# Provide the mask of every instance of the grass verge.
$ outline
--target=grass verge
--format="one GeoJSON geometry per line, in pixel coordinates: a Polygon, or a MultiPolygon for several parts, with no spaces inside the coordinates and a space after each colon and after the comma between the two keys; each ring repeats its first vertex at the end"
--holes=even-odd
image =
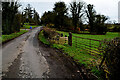
{"type": "Polygon", "coordinates": [[[20,32],[13,33],[8,35],[2,35],[1,39],[0,37],[1,43],[2,43],[6,42],[15,38],[29,31],[25,30],[20,30],[20,32]]]}
{"type": "MultiPolygon", "coordinates": [[[[41,31],[38,36],[39,40],[43,43],[47,45],[49,45],[54,48],[62,50],[65,54],[66,52],[68,56],[72,57],[74,61],[78,64],[82,64],[83,65],[89,69],[91,69],[91,66],[93,66],[93,63],[90,61],[95,61],[97,58],[94,56],[87,54],[86,55],[86,51],[81,50],[78,48],[73,47],[75,46],[71,46],[67,45],[67,43],[62,45],[60,44],[54,44],[50,45],[50,42],[44,37],[43,32],[44,31],[41,31]]],[[[90,71],[92,71],[96,74],[94,75],[98,75],[99,77],[99,71],[97,71],[95,67],[90,71]]]]}
{"type": "Polygon", "coordinates": [[[43,34],[43,30],[39,33],[38,38],[38,39],[43,43],[47,45],[50,45],[50,42],[45,38],[43,34]]]}

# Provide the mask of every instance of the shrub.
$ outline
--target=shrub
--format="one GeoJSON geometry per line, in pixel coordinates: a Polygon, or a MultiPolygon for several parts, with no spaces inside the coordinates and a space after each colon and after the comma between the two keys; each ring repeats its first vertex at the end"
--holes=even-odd
{"type": "Polygon", "coordinates": [[[107,32],[108,31],[106,25],[100,24],[102,25],[99,24],[97,25],[98,27],[96,31],[97,31],[97,34],[100,34],[105,35],[107,32]]]}
{"type": "Polygon", "coordinates": [[[120,27],[116,26],[113,28],[113,32],[119,32],[120,31],[120,27]]]}
{"type": "Polygon", "coordinates": [[[110,73],[109,78],[111,80],[119,80],[120,71],[119,73],[120,69],[120,64],[119,66],[120,62],[120,37],[116,38],[112,39],[114,40],[104,42],[106,43],[106,44],[104,48],[105,53],[104,54],[105,58],[105,62],[107,66],[109,73],[110,73]]]}
{"type": "Polygon", "coordinates": [[[50,38],[50,39],[55,36],[59,34],[53,29],[47,28],[49,27],[44,27],[43,30],[44,32],[43,33],[45,37],[46,38],[50,38]]]}

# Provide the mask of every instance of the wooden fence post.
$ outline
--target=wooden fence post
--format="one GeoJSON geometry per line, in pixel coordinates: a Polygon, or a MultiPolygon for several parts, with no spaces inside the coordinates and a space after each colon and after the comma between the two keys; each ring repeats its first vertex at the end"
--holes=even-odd
{"type": "Polygon", "coordinates": [[[68,43],[71,47],[72,45],[72,33],[70,31],[68,38],[68,43]]]}

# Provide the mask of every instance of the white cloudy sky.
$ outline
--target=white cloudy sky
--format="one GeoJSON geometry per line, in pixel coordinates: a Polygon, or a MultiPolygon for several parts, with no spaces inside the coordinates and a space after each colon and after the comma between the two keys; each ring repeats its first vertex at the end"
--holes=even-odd
{"type": "MultiPolygon", "coordinates": [[[[99,14],[103,14],[110,17],[110,20],[113,20],[111,21],[116,20],[118,23],[118,3],[120,0],[81,0],[87,3],[88,5],[89,3],[94,5],[96,7],[94,7],[98,14],[101,13],[99,14]]],[[[28,3],[32,5],[32,7],[34,7],[41,16],[45,11],[51,11],[53,9],[54,5],[55,2],[59,1],[63,1],[67,4],[70,5],[68,4],[74,0],[19,0],[23,6],[24,8],[28,3]]]]}

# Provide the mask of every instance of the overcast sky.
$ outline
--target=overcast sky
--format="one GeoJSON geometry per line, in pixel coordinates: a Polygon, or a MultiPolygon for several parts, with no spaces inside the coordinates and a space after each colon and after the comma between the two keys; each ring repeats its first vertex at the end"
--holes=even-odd
{"type": "MultiPolygon", "coordinates": [[[[105,16],[109,16],[111,21],[116,20],[118,23],[118,3],[120,0],[82,0],[83,1],[87,3],[88,4],[92,4],[96,7],[94,7],[97,13],[100,14],[104,14],[105,16]]],[[[53,10],[54,4],[54,3],[59,1],[63,1],[68,5],[70,5],[68,4],[74,0],[18,0],[23,3],[21,3],[23,7],[24,8],[27,4],[31,4],[32,7],[36,9],[40,16],[46,11],[50,11],[53,10]]],[[[77,0],[79,1],[81,1],[79,0],[77,0]]]]}

